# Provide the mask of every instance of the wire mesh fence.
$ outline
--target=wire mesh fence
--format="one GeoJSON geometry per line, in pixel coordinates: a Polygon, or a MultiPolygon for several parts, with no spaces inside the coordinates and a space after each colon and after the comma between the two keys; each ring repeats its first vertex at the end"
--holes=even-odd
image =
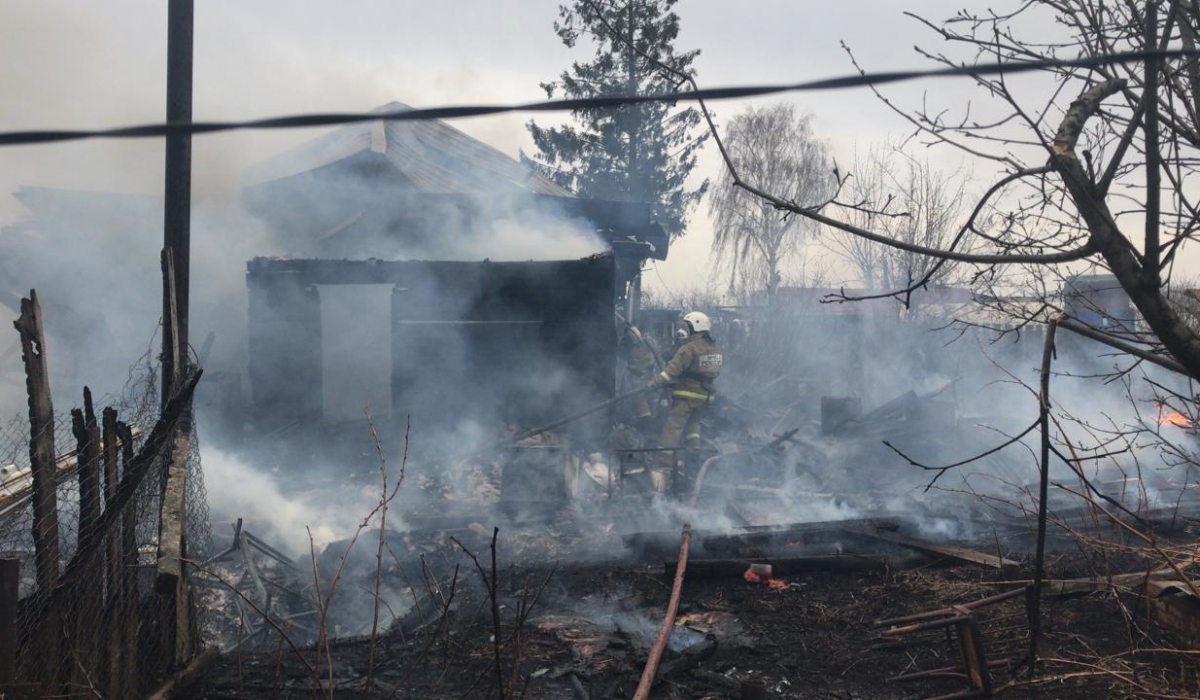
{"type": "Polygon", "coordinates": [[[202,558],[209,545],[208,515],[198,445],[191,425],[190,398],[197,375],[164,407],[160,405],[156,367],[144,359],[123,392],[94,403],[86,394],[83,408],[57,412],[42,432],[53,432],[54,467],[37,470],[30,447],[43,435],[32,431],[30,419],[16,418],[0,426],[0,559],[6,577],[16,576],[15,628],[16,654],[10,678],[0,678],[0,685],[26,687],[37,695],[145,696],[175,669],[186,663],[199,647],[200,609],[193,603],[187,558],[202,558]],[[162,551],[172,552],[178,576],[164,574],[162,551]],[[175,548],[161,546],[173,531],[179,543],[175,548]]]}

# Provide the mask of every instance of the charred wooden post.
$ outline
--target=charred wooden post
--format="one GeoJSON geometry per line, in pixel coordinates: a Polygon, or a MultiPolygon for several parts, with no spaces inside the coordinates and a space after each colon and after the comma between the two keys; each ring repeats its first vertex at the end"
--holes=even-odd
{"type": "MultiPolygon", "coordinates": [[[[115,669],[109,681],[119,689],[128,687],[138,675],[139,658],[136,649],[138,623],[135,608],[137,597],[137,556],[135,512],[126,506],[121,514],[121,530],[119,536],[118,578],[115,583],[114,617],[120,627],[118,647],[120,651],[113,661],[115,669]]],[[[116,430],[121,442],[122,477],[118,486],[128,479],[134,467],[135,454],[132,429],[127,423],[117,421],[116,430]]],[[[116,492],[106,503],[108,509],[115,509],[116,492]]],[[[108,697],[118,697],[111,692],[108,697]]]]}
{"type": "MultiPolygon", "coordinates": [[[[102,414],[102,435],[103,491],[106,510],[116,494],[119,477],[119,444],[117,410],[112,407],[106,407],[102,414]]],[[[109,536],[108,541],[108,549],[107,588],[110,599],[114,597],[114,593],[120,570],[120,542],[118,536],[109,536]]]]}
{"type": "MultiPolygon", "coordinates": [[[[119,597],[119,585],[121,571],[120,533],[113,526],[106,535],[105,600],[104,604],[106,628],[104,633],[103,646],[107,654],[107,662],[102,668],[108,691],[107,697],[117,697],[121,690],[121,666],[125,648],[122,642],[123,623],[120,616],[119,597]]],[[[106,511],[117,493],[119,463],[119,446],[117,410],[110,406],[103,409],[102,416],[102,441],[103,493],[106,511]]]]}
{"type": "Polygon", "coordinates": [[[17,623],[17,614],[19,603],[19,583],[20,559],[15,557],[0,558],[0,686],[11,685],[15,680],[19,633],[17,623]]]}
{"type": "Polygon", "coordinates": [[[81,543],[90,536],[101,512],[98,458],[100,445],[90,389],[84,388],[84,409],[71,409],[72,429],[77,445],[77,455],[79,490],[79,511],[78,536],[81,543]]]}
{"type": "MultiPolygon", "coordinates": [[[[84,387],[84,409],[71,409],[73,435],[77,444],[77,468],[79,487],[79,506],[76,551],[72,563],[85,566],[102,560],[103,552],[96,549],[98,535],[97,526],[101,513],[101,494],[99,470],[100,438],[90,388],[84,387]]],[[[106,667],[107,646],[98,642],[105,628],[97,614],[102,609],[103,579],[93,579],[64,581],[62,587],[65,592],[59,603],[64,628],[70,640],[67,652],[78,657],[69,666],[69,684],[85,683],[82,656],[100,660],[99,668],[106,667]]]]}
{"type": "Polygon", "coordinates": [[[57,501],[56,454],[54,442],[54,418],[45,352],[45,344],[40,307],[35,290],[31,290],[29,298],[21,300],[21,316],[13,323],[20,336],[23,362],[25,366],[31,435],[30,454],[33,488],[33,537],[36,561],[38,590],[44,593],[50,591],[58,577],[59,557],[59,541],[57,517],[57,501]]]}
{"type": "MultiPolygon", "coordinates": [[[[164,264],[163,405],[178,387],[180,378],[187,374],[189,330],[190,209],[191,199],[191,134],[184,132],[171,133],[165,138],[164,189],[164,248],[172,251],[170,258],[173,278],[169,285],[164,264]],[[168,316],[172,319],[169,334],[165,323],[168,316]],[[172,357],[173,364],[169,369],[165,363],[172,357]]],[[[168,4],[166,117],[169,123],[190,123],[192,118],[193,38],[193,0],[171,0],[168,4]]]]}
{"type": "Polygon", "coordinates": [[[106,504],[112,500],[116,493],[119,477],[119,453],[121,438],[118,434],[118,414],[115,408],[110,406],[105,408],[102,413],[102,435],[101,440],[104,471],[104,496],[106,504]]]}

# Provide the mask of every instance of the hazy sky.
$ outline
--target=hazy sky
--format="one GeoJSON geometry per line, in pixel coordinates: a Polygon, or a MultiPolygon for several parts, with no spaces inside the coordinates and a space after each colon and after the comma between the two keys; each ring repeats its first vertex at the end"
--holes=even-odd
{"type": "MultiPolygon", "coordinates": [[[[554,78],[572,60],[591,56],[591,47],[568,51],[552,31],[557,0],[465,0],[434,2],[359,0],[197,0],[195,9],[195,119],[238,119],[311,111],[366,110],[395,99],[415,105],[532,100],[544,97],[537,83],[554,78]]],[[[53,0],[5,0],[0,3],[0,129],[115,126],[162,120],[164,112],[166,0],[107,0],[100,2],[53,0]]],[[[964,0],[842,0],[838,2],[799,0],[684,0],[676,7],[683,21],[677,49],[702,49],[696,64],[702,86],[782,82],[846,74],[853,70],[839,44],[845,40],[869,69],[894,69],[929,65],[913,52],[913,44],[937,45],[936,36],[902,13],[906,8],[932,18],[949,17],[964,0]]],[[[104,190],[160,192],[163,148],[158,140],[128,140],[0,149],[0,225],[27,214],[8,194],[22,184],[104,190]]],[[[802,94],[788,98],[815,115],[815,128],[844,163],[854,150],[907,131],[904,125],[865,90],[802,94]]],[[[194,148],[196,199],[228,195],[243,168],[320,131],[244,132],[196,138],[194,148]]],[[[704,205],[695,214],[687,236],[649,278],[650,285],[676,292],[704,283],[712,232],[704,205]]],[[[530,146],[523,115],[455,121],[458,127],[509,154],[530,146]]],[[[916,106],[927,92],[929,100],[953,102],[965,81],[940,81],[902,86],[888,91],[903,103],[916,106]]],[[[721,165],[711,147],[700,157],[700,176],[715,177],[721,165]]],[[[735,114],[744,104],[717,104],[718,117],[735,114]]]]}

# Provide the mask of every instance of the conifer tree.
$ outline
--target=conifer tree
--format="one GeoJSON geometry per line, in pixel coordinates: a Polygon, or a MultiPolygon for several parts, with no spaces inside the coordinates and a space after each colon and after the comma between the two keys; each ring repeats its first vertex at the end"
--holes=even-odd
{"type": "MultiPolygon", "coordinates": [[[[649,202],[654,205],[658,222],[673,239],[685,231],[689,213],[707,189],[707,180],[689,190],[686,182],[696,163],[696,152],[708,134],[697,132],[701,116],[695,108],[678,109],[674,104],[654,102],[601,109],[576,110],[573,114],[574,125],[543,127],[531,121],[527,124],[538,152],[530,159],[543,174],[581,197],[604,200],[649,202]]],[[[661,64],[690,75],[698,50],[676,53],[673,46],[679,31],[679,17],[672,9],[678,0],[576,0],[560,7],[554,29],[565,45],[574,48],[582,38],[596,45],[595,57],[588,63],[574,63],[557,81],[541,84],[548,96],[580,97],[671,92],[682,88],[679,78],[661,64]]]]}

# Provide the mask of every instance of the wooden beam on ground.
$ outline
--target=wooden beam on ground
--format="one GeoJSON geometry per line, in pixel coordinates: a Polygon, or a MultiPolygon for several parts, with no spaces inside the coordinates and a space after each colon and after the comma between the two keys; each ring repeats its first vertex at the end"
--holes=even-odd
{"type": "Polygon", "coordinates": [[[31,437],[30,446],[33,498],[33,538],[35,550],[38,590],[44,593],[50,591],[57,581],[59,568],[59,539],[57,517],[56,453],[54,443],[54,416],[48,379],[44,333],[38,299],[35,291],[31,289],[29,298],[20,301],[21,315],[13,324],[19,333],[26,376],[31,437]]]}
{"type": "MultiPolygon", "coordinates": [[[[875,530],[897,529],[899,521],[889,518],[878,518],[767,525],[759,525],[737,528],[727,532],[697,530],[693,536],[699,547],[709,551],[731,551],[739,547],[768,546],[775,544],[811,544],[823,541],[849,527],[858,527],[875,530]]],[[[622,540],[625,547],[636,551],[661,549],[670,546],[672,539],[677,540],[679,534],[663,531],[623,534],[622,540]]]]}
{"type": "MultiPolygon", "coordinates": [[[[772,568],[771,577],[777,577],[816,572],[859,571],[880,571],[901,568],[897,560],[884,556],[847,554],[843,555],[818,555],[772,559],[709,559],[691,560],[688,564],[688,580],[734,578],[741,578],[752,564],[769,564],[772,568]]],[[[672,577],[678,562],[667,560],[664,564],[664,577],[672,577]]]]}
{"type": "Polygon", "coordinates": [[[977,564],[1001,570],[1014,570],[1020,567],[1018,562],[998,556],[959,546],[941,544],[891,532],[851,525],[841,528],[850,533],[865,536],[912,549],[928,554],[956,559],[964,562],[977,564]]]}

